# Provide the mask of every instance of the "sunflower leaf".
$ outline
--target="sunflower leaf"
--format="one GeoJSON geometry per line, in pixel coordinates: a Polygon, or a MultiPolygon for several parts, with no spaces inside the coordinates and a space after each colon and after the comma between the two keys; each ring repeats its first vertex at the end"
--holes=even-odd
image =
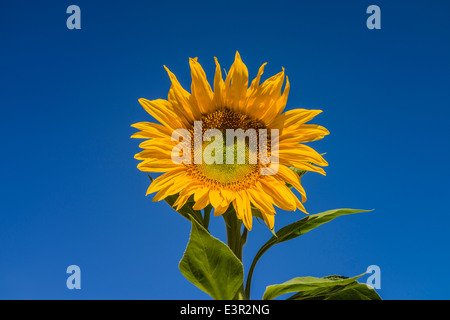
{"type": "Polygon", "coordinates": [[[210,235],[210,233],[193,217],[191,218],[192,226],[190,237],[186,250],[179,264],[179,268],[182,274],[193,284],[216,300],[231,300],[242,285],[243,281],[243,266],[241,262],[226,244],[210,235]]]}
{"type": "Polygon", "coordinates": [[[346,215],[356,213],[373,211],[371,210],[347,209],[335,209],[316,214],[310,215],[300,220],[282,228],[261,247],[255,256],[248,272],[245,290],[246,297],[250,297],[251,278],[257,262],[266,251],[276,244],[293,239],[302,235],[321,225],[330,221],[342,215],[346,215]]]}
{"type": "MultiPolygon", "coordinates": [[[[287,300],[381,300],[381,298],[375,290],[371,287],[366,284],[360,283],[354,281],[347,284],[335,283],[331,286],[324,286],[311,290],[301,291],[288,298],[287,300]]],[[[326,279],[329,277],[325,277],[322,279],[326,279]]]]}
{"type": "Polygon", "coordinates": [[[378,293],[371,287],[366,284],[359,283],[355,282],[354,284],[347,286],[338,292],[332,294],[327,296],[324,300],[382,300],[378,293]]]}
{"type": "Polygon", "coordinates": [[[352,278],[337,279],[306,277],[298,277],[281,284],[268,286],[263,296],[263,300],[272,300],[277,297],[286,293],[299,292],[298,297],[300,297],[300,292],[305,296],[313,297],[320,294],[326,296],[332,293],[335,287],[344,287],[355,282],[356,279],[360,278],[363,274],[362,274],[352,278]]]}

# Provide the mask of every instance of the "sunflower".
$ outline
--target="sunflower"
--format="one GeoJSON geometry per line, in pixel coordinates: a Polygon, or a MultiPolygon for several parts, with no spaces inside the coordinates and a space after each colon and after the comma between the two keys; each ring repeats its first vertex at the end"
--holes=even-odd
{"type": "MultiPolygon", "coordinates": [[[[147,139],[139,145],[144,150],[135,155],[135,159],[143,161],[138,164],[139,171],[163,173],[151,183],[146,194],[156,193],[152,201],[158,201],[172,195],[178,195],[173,207],[178,210],[184,206],[190,198],[193,203],[193,209],[200,210],[211,204],[214,209],[215,216],[225,213],[231,205],[235,209],[237,218],[241,220],[247,229],[251,231],[253,215],[260,216],[271,230],[274,226],[275,206],[288,211],[300,210],[307,213],[302,203],[306,201],[305,191],[300,182],[300,177],[292,168],[326,174],[321,167],[328,165],[321,155],[304,143],[320,139],[330,133],[324,127],[306,123],[323,111],[317,110],[296,109],[284,112],[290,88],[288,77],[285,78],[284,67],[281,72],[260,83],[266,62],[261,66],[256,77],[249,86],[248,70],[237,51],[234,61],[224,81],[217,58],[213,87],[208,82],[204,70],[195,58],[189,60],[192,80],[191,94],[182,87],[174,74],[164,65],[172,83],[167,99],[148,100],[140,98],[139,102],[147,112],[160,123],[142,122],[131,125],[140,131],[132,135],[132,138],[147,139]],[[265,141],[257,140],[258,150],[265,148],[269,157],[277,149],[276,166],[276,170],[272,170],[272,174],[262,174],[262,169],[269,166],[258,154],[256,162],[250,163],[251,152],[249,146],[249,142],[245,141],[245,163],[210,163],[190,161],[181,163],[172,161],[172,152],[180,142],[173,138],[173,133],[181,128],[190,133],[192,138],[192,146],[195,142],[194,126],[199,120],[202,125],[202,133],[209,129],[216,129],[224,132],[230,129],[254,130],[258,132],[269,132],[265,141]],[[302,201],[292,192],[290,185],[299,192],[302,201]],[[270,134],[276,130],[277,136],[270,134]]],[[[225,143],[223,149],[213,151],[222,152],[224,157],[229,150],[225,143]]],[[[201,152],[211,142],[202,140],[201,152]]],[[[188,158],[195,159],[195,147],[188,158]]]]}

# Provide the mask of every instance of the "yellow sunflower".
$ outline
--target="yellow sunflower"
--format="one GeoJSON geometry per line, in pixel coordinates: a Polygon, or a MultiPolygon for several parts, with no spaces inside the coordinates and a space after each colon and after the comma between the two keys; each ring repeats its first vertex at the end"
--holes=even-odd
{"type": "MultiPolygon", "coordinates": [[[[216,68],[213,87],[208,82],[204,71],[196,58],[189,61],[192,79],[191,94],[182,87],[173,73],[165,66],[172,83],[167,100],[161,99],[153,100],[139,99],[140,103],[146,111],[161,123],[141,122],[131,125],[140,131],[132,135],[132,138],[147,139],[139,145],[144,150],[134,156],[141,161],[137,166],[141,171],[163,173],[151,183],[146,194],[156,193],[152,201],[158,201],[172,195],[179,194],[173,206],[177,210],[183,207],[190,198],[194,201],[193,209],[200,210],[211,204],[214,209],[214,216],[222,215],[232,204],[238,219],[242,220],[247,229],[251,231],[253,218],[252,211],[257,212],[271,230],[274,226],[275,206],[288,211],[299,209],[307,213],[302,203],[306,201],[305,191],[300,182],[300,177],[291,168],[317,172],[326,175],[321,166],[326,166],[327,162],[314,149],[302,143],[318,140],[330,133],[322,125],[304,124],[323,111],[319,110],[295,109],[283,113],[286,105],[290,87],[287,76],[283,93],[282,88],[285,78],[284,69],[260,84],[265,64],[261,66],[256,77],[249,86],[248,70],[237,51],[234,62],[224,80],[219,63],[215,57],[216,68]],[[173,138],[173,134],[176,130],[183,129],[190,132],[194,146],[194,123],[201,122],[202,133],[209,129],[217,129],[225,133],[228,129],[241,130],[254,129],[257,133],[264,130],[268,132],[266,141],[257,140],[257,149],[266,148],[269,157],[276,149],[278,154],[273,160],[277,165],[272,174],[262,174],[261,169],[270,165],[261,159],[258,152],[257,161],[250,163],[249,141],[245,140],[245,163],[174,162],[172,158],[173,150],[180,142],[173,138]],[[292,186],[301,194],[301,202],[288,186],[292,186]],[[270,135],[271,130],[278,130],[278,136],[270,135]]],[[[223,154],[224,158],[229,149],[224,143],[223,150],[213,150],[223,154]]],[[[202,141],[202,152],[210,142],[202,141]]],[[[188,158],[195,159],[195,147],[188,158]]]]}

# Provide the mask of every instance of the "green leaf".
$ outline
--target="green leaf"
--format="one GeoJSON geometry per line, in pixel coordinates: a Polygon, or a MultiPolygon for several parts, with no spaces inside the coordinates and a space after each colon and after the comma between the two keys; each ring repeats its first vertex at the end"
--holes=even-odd
{"type": "Polygon", "coordinates": [[[296,238],[323,224],[328,222],[340,216],[345,215],[363,212],[368,212],[373,210],[345,209],[335,209],[316,214],[310,215],[300,220],[282,228],[261,247],[255,256],[249,270],[245,290],[246,296],[250,297],[251,278],[257,262],[266,251],[276,244],[296,238]]]}
{"type": "Polygon", "coordinates": [[[193,284],[211,296],[214,300],[231,300],[235,295],[243,283],[243,266],[241,262],[226,244],[210,235],[208,231],[197,222],[195,218],[191,218],[192,226],[189,242],[185,252],[179,264],[179,268],[182,274],[193,284]]]}
{"type": "Polygon", "coordinates": [[[323,289],[327,290],[332,288],[336,286],[345,286],[352,283],[364,274],[362,274],[353,278],[333,279],[322,278],[308,277],[300,277],[292,279],[282,284],[268,286],[263,296],[263,300],[271,300],[283,294],[301,291],[311,291],[323,289]]]}
{"type": "Polygon", "coordinates": [[[330,221],[340,216],[345,215],[364,212],[369,212],[373,210],[347,209],[335,209],[316,214],[310,215],[300,220],[282,228],[276,233],[277,237],[272,237],[263,247],[265,251],[270,247],[275,244],[290,240],[297,237],[302,235],[317,227],[330,221]]]}
{"type": "Polygon", "coordinates": [[[346,285],[339,285],[324,287],[313,290],[299,292],[287,299],[290,300],[381,300],[381,298],[374,289],[366,284],[360,283],[355,281],[346,285]]]}
{"type": "Polygon", "coordinates": [[[328,296],[325,300],[381,300],[381,298],[375,290],[371,287],[366,284],[358,283],[357,282],[348,286],[347,286],[340,291],[328,296]]]}

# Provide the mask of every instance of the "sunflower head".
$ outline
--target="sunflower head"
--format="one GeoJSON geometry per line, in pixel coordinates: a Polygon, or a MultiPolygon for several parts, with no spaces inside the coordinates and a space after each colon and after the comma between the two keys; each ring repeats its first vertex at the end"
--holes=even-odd
{"type": "Polygon", "coordinates": [[[208,83],[205,73],[196,58],[189,61],[192,80],[190,93],[182,87],[173,73],[165,66],[172,83],[167,99],[148,100],[138,99],[145,110],[160,123],[140,122],[132,125],[139,130],[132,138],[146,139],[139,145],[143,150],[134,157],[141,161],[138,166],[141,171],[163,173],[153,181],[147,190],[147,194],[156,193],[153,200],[158,201],[175,194],[179,195],[173,207],[178,210],[191,198],[194,202],[193,209],[200,210],[211,204],[216,216],[224,213],[231,205],[248,230],[252,228],[252,211],[262,218],[271,230],[274,226],[275,206],[290,211],[298,209],[307,213],[302,203],[307,199],[298,175],[291,168],[326,174],[321,167],[328,165],[321,155],[304,143],[320,139],[330,133],[324,127],[306,123],[322,111],[316,110],[296,109],[284,112],[290,88],[289,82],[283,71],[260,83],[265,64],[261,66],[256,77],[249,86],[248,70],[237,52],[235,59],[224,81],[217,58],[213,87],[208,83]],[[301,197],[301,202],[288,185],[297,190],[301,197]],[[184,161],[173,161],[180,158],[184,161]]]}

